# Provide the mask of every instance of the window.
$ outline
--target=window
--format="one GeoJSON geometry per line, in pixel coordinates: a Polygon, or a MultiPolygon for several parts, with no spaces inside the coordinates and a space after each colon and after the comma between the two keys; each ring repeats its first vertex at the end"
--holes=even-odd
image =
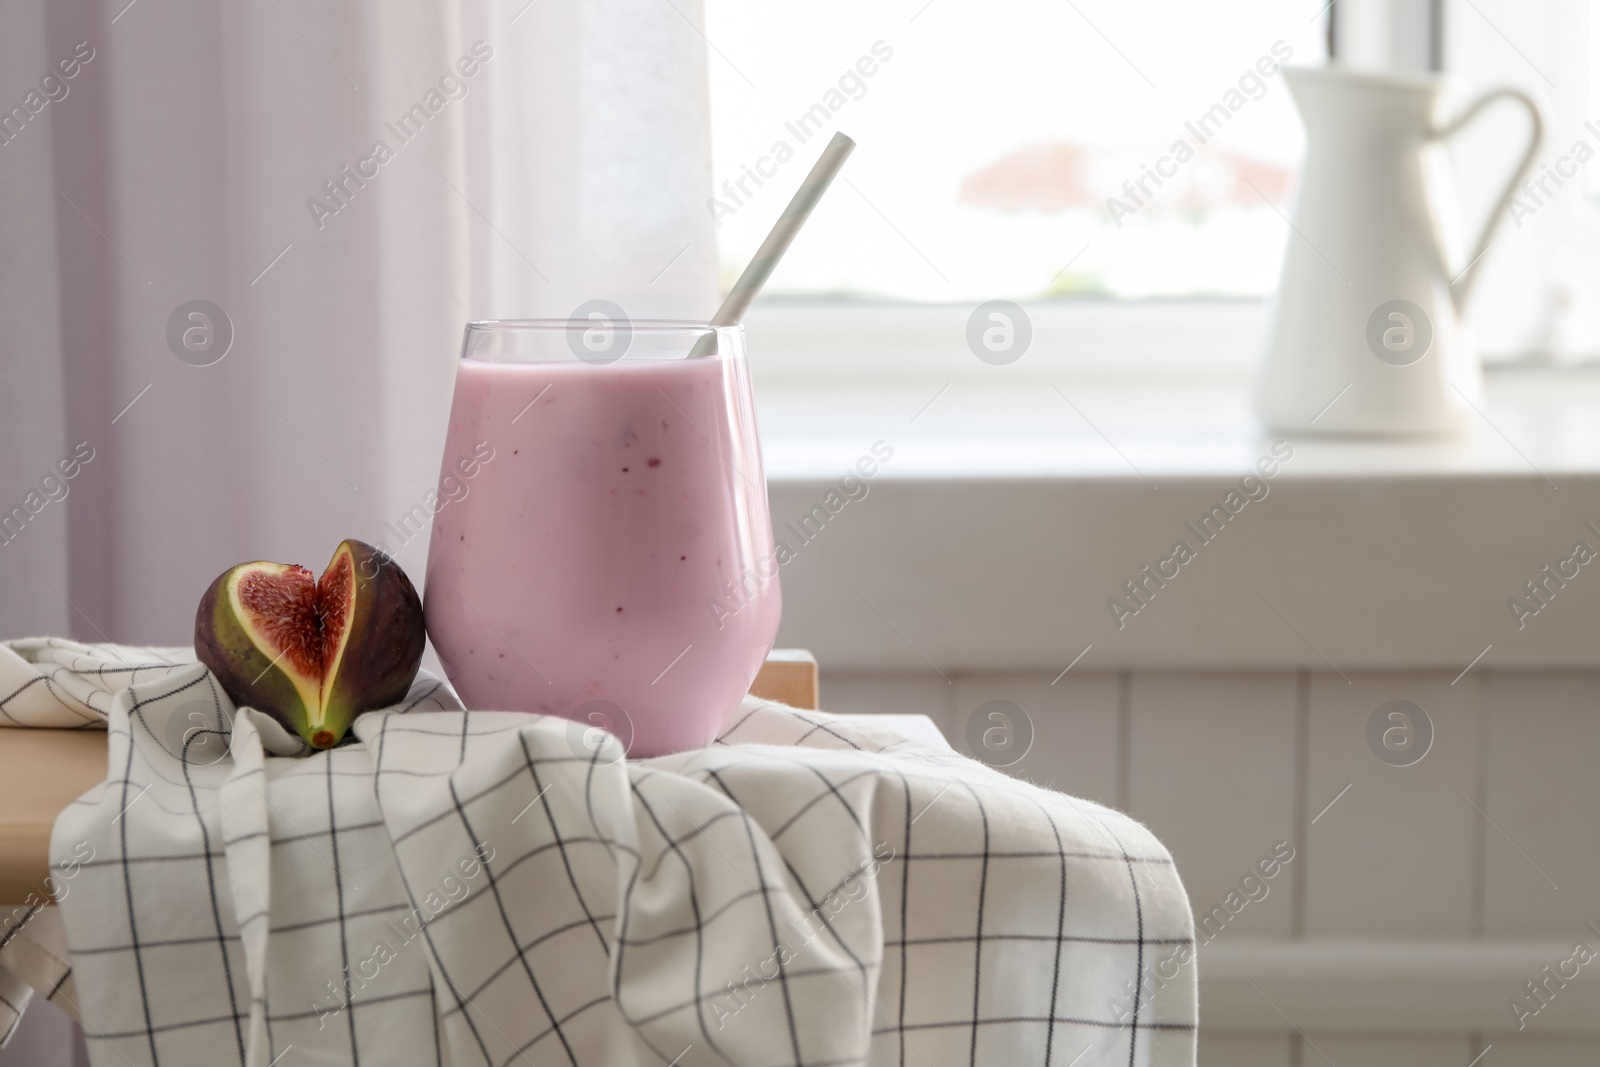
{"type": "MultiPolygon", "coordinates": [[[[1531,358],[1561,363],[1588,361],[1600,354],[1600,183],[1600,162],[1587,159],[1600,152],[1600,21],[1594,0],[1446,0],[1443,38],[1445,67],[1463,83],[1458,99],[1492,85],[1507,84],[1523,89],[1541,103],[1546,124],[1543,149],[1486,259],[1469,314],[1486,359],[1531,358]]],[[[1500,189],[1527,133],[1522,118],[1507,107],[1490,114],[1451,149],[1469,238],[1500,189]]]]}
{"type": "Polygon", "coordinates": [[[1275,285],[1301,137],[1298,120],[1276,69],[1283,62],[1320,62],[1324,31],[1316,6],[1272,0],[1239,0],[1223,5],[1167,0],[1130,5],[1107,0],[1004,0],[978,5],[946,0],[889,5],[827,0],[781,7],[748,0],[708,0],[715,174],[722,268],[730,276],[742,268],[831,131],[841,128],[861,143],[843,178],[771,283],[773,293],[941,302],[995,298],[1263,296],[1275,285]]]}
{"type": "MultiPolygon", "coordinates": [[[[1108,0],[1000,0],[980,6],[945,0],[866,5],[835,0],[780,6],[751,0],[707,0],[717,217],[721,268],[728,282],[745,264],[827,136],[841,128],[861,142],[844,175],[768,287],[772,296],[893,303],[909,317],[917,304],[1073,298],[1262,301],[1276,285],[1305,136],[1276,63],[1324,63],[1329,5],[1325,1],[1235,0],[1220,5],[1154,0],[1132,6],[1108,0]]],[[[1512,84],[1530,92],[1545,108],[1546,148],[1488,254],[1468,315],[1486,359],[1579,362],[1600,355],[1600,19],[1595,0],[1338,0],[1339,46],[1345,61],[1422,69],[1439,62],[1455,81],[1445,112],[1490,84],[1512,84]]],[[[1520,113],[1499,107],[1449,145],[1455,192],[1440,199],[1458,257],[1501,187],[1527,132],[1520,113]]],[[[1259,311],[1236,341],[1236,371],[1252,358],[1259,311]]]]}

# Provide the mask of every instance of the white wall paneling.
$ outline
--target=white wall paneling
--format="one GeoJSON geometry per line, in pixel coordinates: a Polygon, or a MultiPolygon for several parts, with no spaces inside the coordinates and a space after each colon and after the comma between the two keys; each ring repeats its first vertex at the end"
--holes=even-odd
{"type": "Polygon", "coordinates": [[[1600,882],[1600,772],[1600,672],[1572,670],[1350,671],[1341,676],[1319,660],[1288,670],[1092,670],[1052,671],[835,672],[823,669],[823,708],[851,712],[901,711],[930,714],[958,750],[970,751],[966,722],[987,700],[1011,700],[1033,721],[1033,748],[1009,773],[1131,811],[1173,849],[1196,911],[1209,911],[1272,844],[1289,839],[1297,852],[1262,900],[1246,905],[1201,953],[1201,1064],[1301,1067],[1324,1060],[1293,1033],[1298,1026],[1336,1063],[1465,1066],[1491,1045],[1481,1064],[1592,1065],[1600,1062],[1600,960],[1585,969],[1518,1033],[1509,1001],[1583,939],[1600,951],[1600,882]],[[1368,720],[1388,700],[1408,700],[1425,711],[1434,735],[1428,753],[1410,767],[1386,764],[1368,744],[1368,720]]]}
{"type": "Polygon", "coordinates": [[[1452,686],[1452,674],[1394,672],[1378,674],[1314,674],[1311,685],[1308,799],[1312,819],[1307,844],[1307,936],[1379,936],[1465,938],[1473,933],[1474,886],[1482,875],[1473,868],[1474,831],[1483,798],[1475,795],[1480,732],[1479,677],[1471,673],[1452,686]],[[1369,748],[1368,723],[1380,706],[1399,699],[1420,707],[1432,725],[1432,750],[1412,766],[1390,766],[1369,748]]]}
{"type": "Polygon", "coordinates": [[[1600,1062],[1600,1038],[1577,1036],[1551,1036],[1532,1032],[1534,1028],[1530,1026],[1527,1031],[1520,1033],[1487,1033],[1483,1039],[1489,1050],[1483,1061],[1482,1067],[1489,1067],[1490,1063],[1509,1064],[1519,1067],[1589,1067],[1600,1062]]]}
{"type": "Polygon", "coordinates": [[[1132,768],[1129,810],[1172,848],[1198,921],[1215,914],[1205,930],[1220,943],[1241,938],[1288,937],[1292,932],[1294,885],[1305,842],[1297,842],[1294,824],[1295,770],[1295,677],[1291,672],[1254,674],[1134,674],[1131,687],[1132,768]],[[1281,842],[1298,850],[1288,864],[1267,866],[1276,876],[1263,879],[1256,865],[1281,842]],[[1230,892],[1244,902],[1236,914],[1223,905],[1230,892]]]}
{"type": "Polygon", "coordinates": [[[921,714],[929,716],[953,744],[955,736],[952,729],[953,686],[933,671],[860,674],[822,670],[819,680],[819,703],[824,710],[840,714],[921,714]]]}
{"type": "Polygon", "coordinates": [[[1293,1059],[1292,1046],[1296,1039],[1292,1033],[1276,1034],[1262,1034],[1227,1032],[1214,1032],[1203,1030],[1198,1047],[1198,1067],[1299,1067],[1293,1059]]]}
{"type": "Polygon", "coordinates": [[[1492,938],[1529,936],[1559,939],[1585,937],[1600,951],[1600,934],[1585,929],[1586,922],[1600,925],[1600,744],[1600,675],[1575,672],[1493,672],[1487,678],[1490,715],[1485,812],[1493,824],[1486,837],[1486,935],[1492,938]]]}
{"type": "MultiPolygon", "coordinates": [[[[1122,773],[1126,758],[1119,739],[1119,690],[1125,688],[1125,681],[1114,673],[1079,675],[1072,671],[1054,682],[1048,674],[959,674],[954,676],[954,714],[948,738],[958,750],[971,755],[974,736],[982,745],[982,732],[993,723],[985,709],[994,701],[1007,701],[1023,710],[1032,734],[1032,745],[1017,764],[1003,768],[1010,774],[1109,806],[1119,807],[1123,792],[1122,773]]],[[[1009,762],[1010,754],[991,753],[992,762],[1009,762]]]]}
{"type": "Polygon", "coordinates": [[[1397,1037],[1386,1035],[1354,1035],[1319,1033],[1307,1033],[1305,1039],[1307,1046],[1302,1052],[1301,1061],[1305,1065],[1329,1063],[1365,1067],[1465,1067],[1473,1057],[1467,1037],[1397,1037]]]}

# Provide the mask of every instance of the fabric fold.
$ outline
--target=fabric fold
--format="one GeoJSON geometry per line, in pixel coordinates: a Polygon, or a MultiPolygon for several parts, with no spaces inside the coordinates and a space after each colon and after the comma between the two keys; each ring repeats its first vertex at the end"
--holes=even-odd
{"type": "Polygon", "coordinates": [[[305,756],[272,718],[232,706],[209,673],[174,650],[146,662],[129,650],[46,642],[0,657],[0,671],[35,670],[62,706],[28,713],[64,723],[100,704],[110,731],[107,779],[59,816],[51,862],[80,862],[60,911],[94,1067],[271,1066],[289,1051],[308,1062],[410,1064],[739,1065],[1074,1063],[1193,1065],[1195,967],[1153,976],[1148,961],[1192,944],[1192,918],[1170,855],[1141,825],[1111,810],[1038,787],[892,733],[749,698],[712,748],[630,761],[614,737],[558,718],[460,709],[446,685],[424,673],[401,706],[358,717],[349,743],[305,756]],[[139,681],[119,689],[107,678],[137,670],[139,681]]]}

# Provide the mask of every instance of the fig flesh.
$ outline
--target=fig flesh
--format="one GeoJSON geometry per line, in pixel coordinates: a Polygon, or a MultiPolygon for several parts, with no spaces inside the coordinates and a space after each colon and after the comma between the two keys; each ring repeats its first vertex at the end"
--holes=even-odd
{"type": "Polygon", "coordinates": [[[407,694],[420,665],[425,639],[423,607],[411,581],[390,556],[358,540],[342,541],[320,578],[302,566],[256,561],[238,564],[217,577],[203,596],[195,619],[196,656],[214,673],[235,704],[268,712],[318,750],[338,744],[358,714],[399,702],[407,694]]]}

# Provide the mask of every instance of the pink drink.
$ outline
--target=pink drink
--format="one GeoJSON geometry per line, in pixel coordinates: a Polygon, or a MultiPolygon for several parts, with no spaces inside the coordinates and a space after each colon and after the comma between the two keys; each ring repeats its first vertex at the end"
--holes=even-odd
{"type": "Polygon", "coordinates": [[[777,567],[741,330],[717,330],[718,354],[685,359],[693,343],[711,330],[678,324],[632,324],[621,360],[599,365],[581,345],[569,346],[567,323],[471,323],[458,370],[441,479],[459,472],[462,457],[481,459],[465,493],[438,510],[434,521],[426,581],[427,630],[454,686],[469,708],[547,713],[599,724],[629,742],[630,755],[649,756],[708,745],[727,722],[772,647],[782,610],[777,567]]]}

